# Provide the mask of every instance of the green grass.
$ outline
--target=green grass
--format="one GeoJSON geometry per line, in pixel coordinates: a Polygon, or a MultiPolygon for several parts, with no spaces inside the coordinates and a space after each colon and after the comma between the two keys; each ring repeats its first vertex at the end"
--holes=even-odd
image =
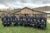
{"type": "Polygon", "coordinates": [[[14,26],[8,27],[3,27],[2,22],[0,19],[0,33],[50,33],[50,24],[48,22],[47,25],[47,29],[45,30],[38,29],[31,27],[24,27],[20,26],[12,27],[14,26]]]}

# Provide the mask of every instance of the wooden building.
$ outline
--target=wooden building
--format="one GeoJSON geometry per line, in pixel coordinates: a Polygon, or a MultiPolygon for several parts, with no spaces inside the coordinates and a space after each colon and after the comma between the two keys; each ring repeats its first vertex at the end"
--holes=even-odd
{"type": "Polygon", "coordinates": [[[24,15],[35,16],[42,16],[46,17],[48,15],[45,13],[40,11],[34,10],[26,7],[22,9],[21,9],[18,11],[14,12],[14,15],[19,16],[24,15]]]}

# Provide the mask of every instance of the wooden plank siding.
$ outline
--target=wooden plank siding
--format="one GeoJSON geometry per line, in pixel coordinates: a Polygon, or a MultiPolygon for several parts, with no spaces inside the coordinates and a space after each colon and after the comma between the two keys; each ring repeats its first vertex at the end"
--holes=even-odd
{"type": "Polygon", "coordinates": [[[15,14],[16,16],[19,15],[25,15],[25,14],[33,16],[32,15],[34,16],[35,15],[39,16],[37,15],[41,16],[45,16],[46,18],[46,13],[40,11],[29,9],[31,8],[24,8],[20,10],[17,12],[16,10],[15,14]]]}

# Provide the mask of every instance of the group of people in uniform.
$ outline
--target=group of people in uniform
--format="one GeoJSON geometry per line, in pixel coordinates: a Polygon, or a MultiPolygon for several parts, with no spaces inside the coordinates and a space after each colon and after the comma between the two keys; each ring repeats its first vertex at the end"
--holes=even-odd
{"type": "Polygon", "coordinates": [[[5,26],[31,26],[37,28],[35,27],[45,29],[46,27],[46,18],[44,17],[39,17],[27,16],[21,16],[17,17],[14,15],[12,16],[3,16],[2,19],[2,24],[5,26]]]}

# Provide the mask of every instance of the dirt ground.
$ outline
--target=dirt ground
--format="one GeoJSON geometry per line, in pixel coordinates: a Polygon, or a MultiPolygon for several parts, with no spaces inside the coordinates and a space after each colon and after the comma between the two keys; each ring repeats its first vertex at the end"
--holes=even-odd
{"type": "Polygon", "coordinates": [[[50,18],[47,18],[47,22],[50,23],[50,18]]]}

